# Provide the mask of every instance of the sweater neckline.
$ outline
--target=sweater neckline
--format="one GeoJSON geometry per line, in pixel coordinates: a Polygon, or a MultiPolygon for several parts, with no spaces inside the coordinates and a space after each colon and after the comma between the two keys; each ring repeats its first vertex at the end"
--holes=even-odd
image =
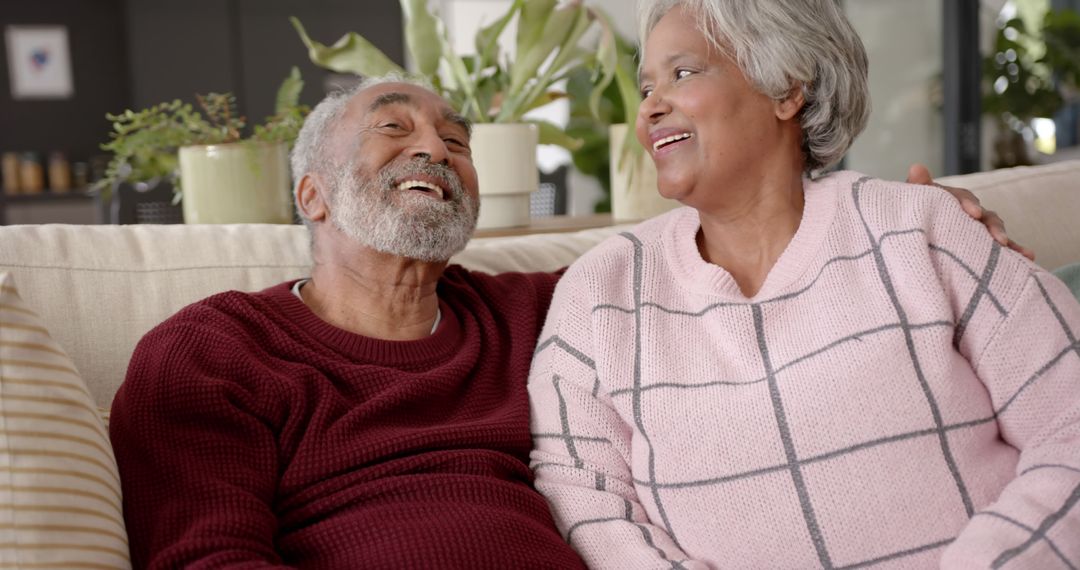
{"type": "Polygon", "coordinates": [[[663,230],[663,248],[670,268],[684,287],[694,292],[718,298],[724,302],[753,303],[779,295],[807,270],[816,252],[820,250],[834,218],[837,203],[836,192],[842,173],[834,173],[816,180],[803,177],[804,204],[803,215],[795,234],[768,274],[761,288],[753,297],[747,298],[742,292],[732,275],[722,267],[705,261],[698,250],[696,237],[701,228],[699,213],[693,208],[681,208],[663,230]]]}
{"type": "MultiPolygon", "coordinates": [[[[433,334],[421,339],[402,341],[378,339],[354,333],[337,327],[321,319],[304,303],[291,292],[296,279],[272,287],[263,292],[267,298],[286,319],[315,341],[358,361],[378,362],[386,365],[403,364],[422,364],[427,362],[444,360],[454,352],[461,338],[462,323],[456,312],[450,308],[441,294],[439,299],[439,310],[442,316],[441,321],[433,334]]],[[[442,294],[445,288],[439,287],[442,294]]]]}

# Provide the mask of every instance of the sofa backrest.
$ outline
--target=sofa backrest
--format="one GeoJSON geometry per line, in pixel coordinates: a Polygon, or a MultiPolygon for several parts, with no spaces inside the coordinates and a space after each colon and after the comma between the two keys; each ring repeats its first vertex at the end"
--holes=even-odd
{"type": "MultiPolygon", "coordinates": [[[[271,225],[159,225],[106,226],[30,225],[0,227],[0,271],[11,271],[24,301],[37,311],[56,340],[64,347],[85,379],[99,406],[107,409],[123,378],[134,346],[148,330],[188,304],[212,294],[230,289],[256,291],[286,280],[306,276],[310,262],[308,233],[303,226],[271,225]]],[[[1080,259],[1080,161],[942,179],[943,183],[970,188],[1008,221],[1010,235],[1039,253],[1039,262],[1049,269],[1080,259]]],[[[626,226],[570,233],[473,240],[453,261],[474,269],[496,273],[506,271],[551,271],[570,264],[585,251],[626,226]]]]}
{"type": "Polygon", "coordinates": [[[1022,167],[943,178],[937,181],[944,185],[967,187],[972,190],[986,207],[997,212],[1005,221],[1010,238],[1034,250],[1037,255],[1036,261],[1046,269],[1053,270],[1068,264],[1080,262],[1080,159],[1032,167],[1022,167]]]}
{"type": "MultiPolygon", "coordinates": [[[[154,326],[187,305],[212,294],[228,290],[257,291],[283,281],[307,276],[310,263],[308,231],[302,226],[245,224],[235,225],[172,225],[86,226],[53,224],[0,227],[0,272],[11,272],[23,300],[40,315],[53,337],[68,352],[100,407],[109,409],[114,394],[123,379],[130,356],[138,340],[154,326]]],[[[614,227],[574,233],[474,240],[454,261],[478,270],[491,272],[514,271],[551,271],[567,265],[584,252],[616,231],[614,227]]]]}

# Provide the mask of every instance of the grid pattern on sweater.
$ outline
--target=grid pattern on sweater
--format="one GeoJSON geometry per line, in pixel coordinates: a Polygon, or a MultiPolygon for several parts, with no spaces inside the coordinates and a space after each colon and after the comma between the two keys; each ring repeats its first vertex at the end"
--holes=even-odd
{"type": "MultiPolygon", "coordinates": [[[[1022,383],[999,405],[984,416],[951,422],[944,417],[933,385],[927,380],[919,335],[923,331],[951,331],[952,344],[958,350],[978,310],[991,311],[999,322],[1010,317],[1004,298],[1016,296],[1010,291],[996,291],[993,285],[1003,252],[995,242],[974,268],[969,254],[953,251],[949,245],[935,243],[924,227],[875,230],[863,212],[864,188],[870,178],[853,179],[848,193],[867,245],[863,252],[830,256],[818,266],[816,276],[799,289],[760,300],[713,302],[695,311],[643,297],[647,245],[633,232],[620,234],[631,246],[629,285],[632,307],[608,302],[583,307],[594,324],[606,312],[633,318],[632,358],[626,387],[602,391],[601,373],[593,356],[602,349],[586,344],[611,332],[591,331],[580,338],[563,338],[555,308],[535,353],[542,362],[546,353],[563,352],[592,373],[591,396],[614,402],[629,399],[623,418],[644,455],[644,469],[633,469],[633,481],[642,503],[651,506],[650,521],[666,533],[678,551],[687,552],[679,540],[685,529],[673,528],[669,508],[685,508],[665,491],[703,488],[784,475],[794,487],[793,499],[821,568],[860,568],[903,559],[945,548],[955,537],[928,540],[870,558],[842,564],[835,559],[815,507],[828,500],[814,494],[805,481],[806,468],[838,461],[874,448],[885,448],[920,438],[933,437],[965,516],[993,518],[1019,530],[1025,538],[996,556],[992,567],[1001,568],[1036,545],[1045,545],[1065,568],[1080,564],[1074,543],[1072,560],[1048,534],[1080,501],[1079,483],[1035,527],[993,510],[979,511],[968,487],[973,474],[960,469],[950,434],[991,424],[1008,411],[1022,394],[1073,355],[1080,356],[1076,333],[1041,280],[1047,276],[1031,276],[1047,309],[1056,317],[1057,334],[1067,338],[1065,346],[1051,357],[1037,363],[1022,383]],[[930,426],[894,432],[814,454],[799,454],[780,382],[784,371],[815,360],[830,358],[833,351],[873,336],[897,332],[902,335],[905,357],[932,419],[930,426]],[[708,478],[674,480],[658,478],[655,425],[646,425],[643,408],[669,404],[650,396],[682,392],[699,399],[717,395],[714,389],[753,387],[764,383],[783,457],[781,462],[708,478]],[[731,379],[686,381],[669,378],[645,384],[642,368],[644,318],[700,319],[724,310],[749,312],[761,375],[731,379]],[[832,339],[784,363],[775,358],[766,329],[766,308],[796,301],[811,293],[828,272],[862,261],[870,261],[890,306],[889,322],[832,339]],[[927,240],[928,254],[949,265],[972,286],[958,318],[917,322],[911,318],[897,291],[896,276],[886,261],[885,241],[918,234],[927,240]]],[[[556,367],[539,369],[534,362],[531,383],[552,383],[554,396],[559,416],[551,422],[533,419],[538,450],[533,461],[540,489],[552,498],[563,479],[553,480],[551,492],[544,489],[545,472],[557,473],[571,463],[579,471],[589,463],[578,446],[614,444],[591,425],[576,425],[564,393],[567,381],[556,367]],[[564,445],[566,461],[553,445],[564,445]],[[555,423],[558,430],[543,429],[555,423]]],[[[626,499],[623,515],[579,519],[556,508],[556,519],[572,544],[576,533],[589,526],[629,522],[640,531],[645,542],[673,568],[684,567],[694,555],[671,561],[626,499]]],[[[1017,474],[1019,478],[1039,469],[1080,473],[1078,467],[1061,463],[1034,465],[1017,474]]],[[[605,491],[610,483],[607,476],[596,468],[594,490],[605,491]]],[[[552,398],[534,395],[533,413],[539,415],[552,398]]]]}

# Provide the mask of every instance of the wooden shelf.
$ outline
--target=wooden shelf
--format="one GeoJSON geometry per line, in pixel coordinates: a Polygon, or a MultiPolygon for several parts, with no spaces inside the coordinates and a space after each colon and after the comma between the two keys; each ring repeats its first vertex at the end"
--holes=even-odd
{"type": "Polygon", "coordinates": [[[59,201],[80,200],[91,199],[96,196],[87,190],[71,190],[66,192],[60,192],[46,191],[35,194],[4,194],[0,195],[0,200],[9,204],[28,203],[37,203],[59,201]]]}
{"type": "Polygon", "coordinates": [[[479,238],[515,236],[545,233],[562,233],[609,226],[613,224],[611,214],[594,214],[585,216],[556,216],[532,219],[528,226],[508,228],[478,230],[474,233],[474,237],[479,238]]]}

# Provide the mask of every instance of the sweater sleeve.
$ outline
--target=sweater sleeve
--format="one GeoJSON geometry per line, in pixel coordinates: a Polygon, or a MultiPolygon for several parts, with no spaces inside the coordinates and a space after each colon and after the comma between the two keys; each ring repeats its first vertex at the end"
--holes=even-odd
{"type": "Polygon", "coordinates": [[[258,568],[283,567],[273,544],[277,520],[271,509],[278,470],[275,435],[258,410],[266,407],[255,389],[247,388],[233,377],[245,374],[246,353],[237,341],[193,324],[165,324],[148,334],[136,348],[126,378],[113,403],[110,433],[121,475],[124,507],[134,567],[157,568],[258,568]]]}
{"type": "Polygon", "coordinates": [[[705,564],[689,560],[662,528],[651,524],[634,487],[630,464],[632,429],[613,406],[611,400],[597,389],[604,379],[598,377],[593,353],[604,348],[594,345],[587,281],[573,267],[558,285],[532,365],[529,381],[534,447],[531,457],[537,488],[548,500],[560,532],[579,553],[590,568],[708,568],[705,564]]]}
{"type": "Polygon", "coordinates": [[[972,318],[960,346],[989,392],[1002,438],[1021,452],[1014,479],[1008,483],[997,500],[978,512],[943,555],[942,568],[1041,568],[1074,567],[1080,564],[1080,457],[1080,306],[1060,280],[1032,267],[1003,318],[985,319],[972,318]]]}

